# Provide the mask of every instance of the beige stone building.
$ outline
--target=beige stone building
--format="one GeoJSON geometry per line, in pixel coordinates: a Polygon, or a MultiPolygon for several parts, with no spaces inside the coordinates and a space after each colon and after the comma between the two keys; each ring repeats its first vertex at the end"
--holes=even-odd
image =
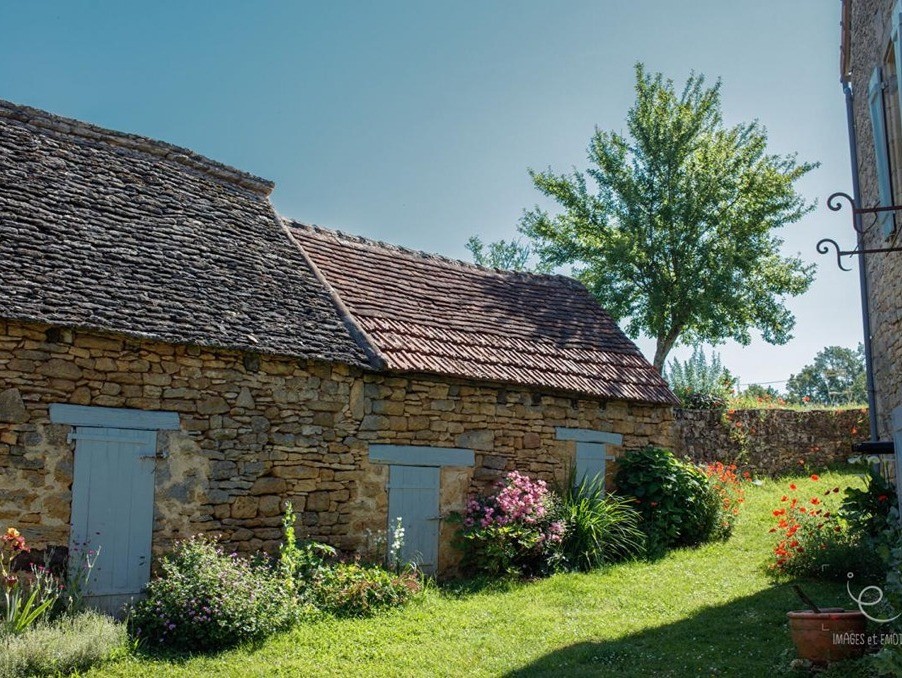
{"type": "Polygon", "coordinates": [[[876,420],[876,434],[881,441],[895,440],[897,468],[902,468],[898,459],[902,446],[902,283],[902,251],[896,251],[902,244],[902,157],[902,14],[900,0],[843,0],[841,74],[847,102],[855,184],[852,197],[856,202],[855,224],[860,231],[859,247],[869,252],[861,256],[864,263],[863,281],[870,338],[870,361],[873,372],[873,410],[876,420]]]}
{"type": "Polygon", "coordinates": [[[378,548],[373,538],[399,515],[407,531],[406,554],[430,570],[445,571],[455,563],[447,512],[462,509],[468,494],[484,490],[513,468],[560,483],[572,465],[580,473],[604,472],[623,449],[670,443],[673,397],[657,373],[581,285],[563,277],[500,272],[282,220],[267,200],[273,184],[168,144],[110,131],[14,104],[0,104],[0,527],[17,526],[37,548],[101,548],[92,592],[112,604],[142,589],[154,555],[194,533],[215,533],[243,552],[276,547],[284,502],[290,499],[299,517],[299,533],[353,552],[378,548]]]}

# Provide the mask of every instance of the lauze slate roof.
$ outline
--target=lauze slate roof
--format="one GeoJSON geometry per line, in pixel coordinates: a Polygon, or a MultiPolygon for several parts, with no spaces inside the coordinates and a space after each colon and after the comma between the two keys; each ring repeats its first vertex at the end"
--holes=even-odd
{"type": "Polygon", "coordinates": [[[290,230],[389,370],[431,373],[587,394],[606,399],[675,404],[676,400],[658,373],[580,282],[565,277],[497,271],[293,222],[290,230]]]}
{"type": "Polygon", "coordinates": [[[603,398],[670,404],[676,402],[659,375],[580,284],[565,277],[504,273],[281,220],[268,202],[272,183],[166,143],[112,131],[0,100],[0,317],[109,332],[173,343],[237,349],[324,360],[389,371],[426,373],[558,390],[603,398]]]}
{"type": "Polygon", "coordinates": [[[351,337],[329,297],[285,232],[267,197],[273,184],[162,142],[114,132],[0,100],[0,317],[109,331],[170,342],[222,347],[366,364],[366,355],[351,337]]]}

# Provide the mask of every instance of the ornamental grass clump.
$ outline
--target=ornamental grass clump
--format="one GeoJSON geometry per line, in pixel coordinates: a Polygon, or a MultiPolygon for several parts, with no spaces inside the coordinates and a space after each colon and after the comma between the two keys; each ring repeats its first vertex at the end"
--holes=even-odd
{"type": "Polygon", "coordinates": [[[129,625],[134,636],[151,646],[163,646],[180,650],[203,651],[216,650],[247,641],[259,640],[274,632],[288,628],[299,619],[301,608],[292,586],[288,585],[278,568],[264,559],[254,563],[234,553],[227,554],[215,538],[196,536],[177,544],[174,552],[161,561],[162,574],[148,584],[146,598],[135,605],[130,614],[129,625]]]}
{"type": "Polygon", "coordinates": [[[451,516],[459,525],[455,545],[463,551],[463,567],[473,572],[493,576],[536,576],[550,573],[564,566],[563,546],[566,524],[558,515],[559,502],[543,480],[534,480],[516,471],[512,471],[496,485],[496,492],[486,497],[474,497],[468,501],[465,513],[451,516]]]}
{"type": "Polygon", "coordinates": [[[559,515],[567,523],[562,546],[566,564],[569,569],[587,571],[642,555],[645,551],[645,535],[640,527],[641,515],[633,508],[630,500],[605,493],[604,479],[600,477],[589,478],[585,476],[577,485],[575,473],[571,473],[567,487],[560,489],[561,500],[559,515]]]}
{"type": "Polygon", "coordinates": [[[851,575],[866,580],[880,575],[881,567],[879,559],[857,530],[851,529],[848,522],[840,513],[840,487],[825,485],[818,474],[813,474],[805,481],[800,481],[802,487],[792,482],[781,498],[780,505],[771,512],[776,523],[769,531],[777,537],[766,567],[774,578],[805,578],[844,581],[851,575]]]}

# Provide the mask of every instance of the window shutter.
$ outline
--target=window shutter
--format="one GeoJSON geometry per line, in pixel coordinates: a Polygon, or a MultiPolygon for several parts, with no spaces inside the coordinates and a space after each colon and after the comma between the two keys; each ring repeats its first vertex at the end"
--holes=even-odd
{"type": "MultiPolygon", "coordinates": [[[[880,206],[892,206],[892,197],[884,109],[882,82],[882,71],[880,67],[875,67],[868,87],[868,99],[872,124],[875,149],[875,156],[880,206]]],[[[878,217],[884,236],[890,235],[894,229],[894,221],[892,212],[881,212],[878,217]]]]}
{"type": "MultiPolygon", "coordinates": [[[[899,100],[899,110],[901,116],[902,114],[902,0],[897,0],[893,9],[892,18],[892,39],[894,50],[895,67],[897,83],[897,92],[899,100]]],[[[892,219],[888,219],[883,225],[883,233],[884,237],[889,237],[895,229],[895,225],[897,218],[894,211],[892,219]]],[[[902,202],[902,197],[896,199],[902,202]]],[[[901,167],[898,171],[902,171],[901,167]]]]}

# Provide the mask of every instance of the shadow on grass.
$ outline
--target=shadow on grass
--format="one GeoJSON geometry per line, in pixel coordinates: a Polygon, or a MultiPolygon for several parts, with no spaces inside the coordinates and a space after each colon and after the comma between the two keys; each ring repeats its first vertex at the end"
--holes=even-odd
{"type": "MultiPolygon", "coordinates": [[[[641,631],[612,641],[582,642],[556,650],[506,675],[510,678],[541,676],[652,676],[683,676],[706,675],[751,676],[790,673],[789,664],[795,656],[789,634],[786,612],[803,607],[788,585],[779,585],[719,607],[704,608],[694,615],[678,622],[641,631]]],[[[813,598],[826,604],[848,607],[851,603],[843,587],[835,584],[809,582],[804,587],[813,598]]]]}

